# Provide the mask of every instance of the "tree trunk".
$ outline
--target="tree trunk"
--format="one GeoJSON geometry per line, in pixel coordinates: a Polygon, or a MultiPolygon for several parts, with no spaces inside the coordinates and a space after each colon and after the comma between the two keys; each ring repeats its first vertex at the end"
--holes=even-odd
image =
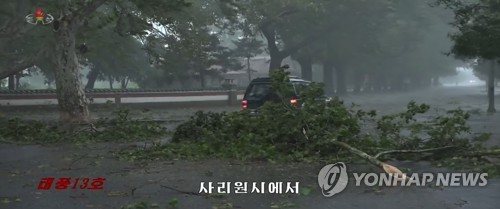
{"type": "Polygon", "coordinates": [[[335,68],[336,70],[337,75],[336,78],[337,78],[336,93],[339,95],[344,95],[347,93],[347,89],[346,78],[347,80],[345,69],[340,65],[335,68]]]}
{"type": "Polygon", "coordinates": [[[317,40],[321,33],[317,34],[313,34],[312,36],[304,38],[304,39],[297,43],[292,45],[291,44],[287,45],[286,49],[282,50],[279,49],[276,43],[276,32],[271,20],[266,20],[260,27],[262,33],[265,37],[267,41],[267,46],[269,51],[270,59],[271,57],[269,68],[269,73],[281,67],[282,61],[287,57],[317,40]]]}
{"type": "Polygon", "coordinates": [[[353,71],[354,75],[353,77],[354,79],[354,87],[353,92],[356,93],[360,93],[363,86],[365,82],[365,75],[362,73],[358,71],[353,71]]]}
{"type": "Polygon", "coordinates": [[[121,80],[121,89],[126,89],[128,84],[128,77],[127,76],[122,79],[121,80]]]}
{"type": "Polygon", "coordinates": [[[203,71],[204,71],[203,68],[200,72],[200,84],[202,89],[204,89],[206,85],[205,79],[205,75],[203,71]]]}
{"type": "Polygon", "coordinates": [[[114,79],[110,76],[108,76],[108,81],[110,90],[111,89],[113,89],[114,79]]]}
{"type": "Polygon", "coordinates": [[[494,96],[495,91],[495,87],[494,83],[495,77],[496,60],[492,60],[491,62],[491,66],[489,70],[488,81],[488,98],[489,102],[488,104],[488,108],[487,112],[492,113],[496,112],[495,105],[495,94],[494,96]]]}
{"type": "Polygon", "coordinates": [[[281,56],[280,53],[270,53],[270,58],[271,58],[269,67],[269,71],[270,73],[274,71],[275,70],[280,68],[284,57],[281,56]]]}
{"type": "Polygon", "coordinates": [[[99,73],[99,70],[94,68],[92,69],[91,69],[88,75],[88,79],[87,84],[86,83],[85,89],[93,89],[96,81],[98,77],[99,73]]]}
{"type": "Polygon", "coordinates": [[[14,90],[16,89],[16,85],[15,78],[14,74],[13,74],[9,76],[8,79],[8,89],[10,90],[14,90]]]}
{"type": "Polygon", "coordinates": [[[250,74],[252,74],[251,70],[252,72],[250,64],[250,57],[247,57],[247,67],[248,79],[250,83],[252,79],[252,75],[250,74]]]}
{"type": "Polygon", "coordinates": [[[21,89],[20,80],[22,76],[22,73],[17,73],[19,74],[15,74],[15,88],[17,89],[21,89]]]}
{"type": "Polygon", "coordinates": [[[335,92],[333,78],[333,63],[329,61],[323,61],[323,75],[324,75],[323,79],[325,87],[325,93],[329,94],[333,94],[335,92]]]}
{"type": "Polygon", "coordinates": [[[261,30],[266,39],[270,57],[269,74],[270,74],[275,70],[281,67],[282,59],[283,61],[284,57],[282,57],[281,52],[276,44],[276,38],[275,29],[270,26],[270,24],[263,24],[263,26],[261,26],[261,30]]]}
{"type": "Polygon", "coordinates": [[[306,55],[307,56],[302,57],[296,60],[299,62],[301,69],[301,77],[305,80],[313,81],[312,80],[312,60],[310,56],[306,55]]]}
{"type": "Polygon", "coordinates": [[[56,89],[60,113],[60,123],[65,124],[88,122],[89,117],[88,102],[85,96],[82,83],[81,84],[77,55],[76,57],[75,45],[77,29],[77,22],[71,18],[67,19],[63,18],[59,31],[55,33],[56,38],[55,47],[55,65],[56,63],[55,76],[57,91],[56,89]]]}
{"type": "MultiPolygon", "coordinates": [[[[259,27],[262,33],[266,39],[269,52],[271,59],[269,70],[270,74],[274,70],[279,68],[283,59],[295,53],[301,49],[328,36],[325,34],[329,34],[332,30],[336,29],[335,25],[333,24],[320,30],[315,32],[299,41],[294,43],[286,43],[285,49],[281,50],[278,47],[276,43],[276,21],[271,19],[267,19],[262,22],[259,27]]],[[[277,18],[284,17],[281,15],[287,15],[283,13],[277,18]]]]}

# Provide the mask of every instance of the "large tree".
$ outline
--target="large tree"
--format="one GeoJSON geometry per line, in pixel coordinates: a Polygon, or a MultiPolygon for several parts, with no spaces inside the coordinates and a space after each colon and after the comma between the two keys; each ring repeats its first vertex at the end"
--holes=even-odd
{"type": "Polygon", "coordinates": [[[143,36],[149,54],[156,68],[161,70],[155,73],[156,77],[151,77],[146,80],[155,80],[156,86],[161,86],[166,83],[157,79],[161,78],[164,81],[170,81],[174,79],[181,80],[188,78],[197,78],[200,82],[201,88],[206,87],[205,79],[209,76],[217,76],[221,73],[230,69],[235,70],[241,69],[241,65],[236,61],[235,56],[227,47],[222,45],[222,39],[224,35],[230,33],[234,22],[232,10],[226,8],[228,1],[212,0],[193,0],[191,7],[181,12],[177,12],[167,27],[160,27],[155,30],[154,33],[143,36]]]}
{"type": "Polygon", "coordinates": [[[490,67],[488,74],[488,98],[489,102],[487,111],[491,113],[496,112],[494,97],[495,86],[494,82],[496,65],[500,57],[500,30],[497,29],[500,28],[500,2],[496,0],[480,0],[476,1],[448,0],[437,0],[438,4],[443,5],[454,12],[455,16],[452,25],[457,28],[457,32],[450,35],[454,43],[450,53],[460,58],[468,60],[480,58],[484,62],[489,61],[490,67]]]}
{"type": "Polygon", "coordinates": [[[390,28],[381,24],[390,21],[394,18],[387,17],[392,11],[393,3],[385,0],[377,0],[366,2],[357,0],[347,2],[342,9],[338,10],[336,16],[349,17],[344,19],[334,18],[331,24],[336,24],[336,30],[330,34],[324,42],[316,44],[317,51],[316,54],[321,60],[325,60],[324,64],[324,80],[328,87],[333,88],[329,91],[333,92],[335,87],[336,93],[341,95],[347,93],[347,69],[354,69],[350,66],[360,62],[370,62],[370,58],[380,47],[380,35],[382,31],[390,28]],[[336,79],[335,86],[332,76],[336,71],[336,79]],[[366,31],[372,31],[368,34],[366,31]]]}
{"type": "MultiPolygon", "coordinates": [[[[291,57],[299,62],[303,71],[303,76],[310,79],[311,66],[313,62],[324,62],[324,81],[328,92],[333,92],[336,85],[337,93],[342,94],[346,92],[350,74],[354,78],[355,90],[359,91],[365,78],[369,75],[375,89],[382,88],[388,89],[389,83],[401,82],[404,76],[409,75],[409,70],[418,75],[418,71],[422,72],[422,69],[427,69],[427,60],[422,55],[430,55],[442,58],[439,51],[447,48],[431,47],[420,47],[425,44],[429,45],[430,40],[423,36],[434,36],[437,32],[428,28],[432,25],[437,25],[431,8],[424,2],[407,0],[397,1],[374,0],[370,2],[354,0],[330,5],[330,7],[324,8],[330,12],[329,24],[334,26],[335,30],[331,32],[324,38],[301,49],[291,57]],[[333,81],[334,72],[336,72],[337,82],[333,81]]],[[[280,36],[285,45],[292,44],[296,41],[296,37],[300,32],[300,28],[293,28],[280,36]]],[[[442,38],[436,40],[442,41],[442,38]]]]}
{"type": "Polygon", "coordinates": [[[238,1],[238,6],[240,14],[240,22],[244,24],[250,24],[253,31],[262,33],[266,40],[267,50],[271,58],[269,66],[269,70],[271,71],[280,67],[282,60],[297,52],[301,49],[328,36],[330,32],[335,29],[335,25],[330,24],[331,20],[330,14],[334,14],[337,12],[333,8],[340,9],[343,5],[336,1],[328,1],[296,0],[289,1],[279,0],[274,1],[254,0],[248,0],[244,1],[238,1]],[[293,40],[285,43],[283,39],[293,40]]]}
{"type": "MultiPolygon", "coordinates": [[[[488,75],[491,67],[487,62],[483,62],[486,60],[476,60],[478,61],[469,64],[469,66],[473,68],[473,74],[479,79],[486,82],[488,81],[488,75]]],[[[496,86],[498,86],[498,81],[500,81],[500,68],[496,68],[495,74],[496,86]]]]}
{"type": "MultiPolygon", "coordinates": [[[[77,47],[78,35],[85,30],[97,30],[100,28],[92,28],[88,27],[88,20],[98,16],[115,16],[127,23],[131,23],[130,19],[142,24],[128,24],[128,29],[133,32],[137,25],[142,26],[147,25],[151,27],[151,23],[168,24],[171,16],[171,12],[188,6],[188,4],[182,0],[152,0],[148,1],[136,0],[77,0],[73,1],[59,0],[54,1],[50,0],[38,1],[34,4],[29,1],[13,1],[6,4],[15,8],[28,6],[29,10],[34,11],[35,7],[42,7],[56,18],[53,24],[55,31],[50,39],[43,40],[50,45],[46,47],[50,50],[52,60],[54,64],[54,72],[57,89],[57,97],[60,110],[60,120],[66,124],[74,122],[86,122],[89,118],[89,114],[87,102],[80,79],[79,64],[77,56],[77,47]]],[[[10,21],[7,21],[7,27],[1,28],[2,34],[13,33],[14,30],[18,36],[23,31],[17,27],[11,26],[10,21]]],[[[134,35],[122,30],[121,32],[126,35],[134,35]]],[[[20,14],[26,13],[29,11],[25,11],[20,14]]]]}
{"type": "Polygon", "coordinates": [[[254,37],[246,35],[235,41],[234,42],[234,43],[236,47],[234,50],[234,55],[238,57],[244,58],[246,61],[246,69],[248,76],[248,80],[251,81],[252,79],[252,74],[255,70],[251,68],[251,58],[255,57],[263,52],[262,48],[263,46],[262,42],[254,37]]]}
{"type": "Polygon", "coordinates": [[[132,36],[124,36],[114,32],[111,28],[95,31],[98,33],[90,37],[92,38],[87,40],[88,51],[85,56],[88,60],[89,66],[91,69],[88,75],[87,74],[88,81],[85,87],[87,89],[93,89],[96,80],[118,81],[121,85],[122,89],[126,88],[129,81],[139,82],[144,76],[152,71],[146,52],[142,43],[136,38],[132,36]]]}
{"type": "Polygon", "coordinates": [[[0,78],[9,77],[10,86],[14,86],[15,81],[14,77],[24,70],[36,65],[45,74],[52,79],[54,77],[53,72],[54,64],[48,63],[53,61],[52,55],[54,55],[54,33],[52,29],[52,25],[32,25],[25,22],[25,16],[34,12],[37,7],[44,7],[46,13],[56,16],[52,12],[48,12],[43,2],[31,0],[21,0],[19,1],[7,1],[2,4],[2,9],[0,22],[2,26],[0,30],[0,47],[1,51],[0,62],[0,78]]]}
{"type": "Polygon", "coordinates": [[[48,53],[47,48],[48,44],[44,41],[52,35],[49,31],[39,27],[34,27],[31,25],[26,23],[24,18],[27,14],[32,13],[33,1],[27,0],[21,0],[17,1],[10,1],[2,2],[2,6],[0,9],[0,79],[13,75],[27,68],[32,66],[43,57],[42,55],[48,53]]]}

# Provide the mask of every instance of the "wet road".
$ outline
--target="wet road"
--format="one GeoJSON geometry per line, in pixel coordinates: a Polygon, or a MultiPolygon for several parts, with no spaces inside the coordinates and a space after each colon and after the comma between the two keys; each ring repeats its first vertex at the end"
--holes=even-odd
{"type": "MultiPolygon", "coordinates": [[[[174,198],[178,199],[177,208],[198,208],[202,209],[227,208],[338,208],[346,209],[363,208],[397,209],[406,208],[441,209],[496,209],[500,203],[500,179],[489,179],[487,187],[450,187],[442,188],[420,187],[357,187],[350,183],[344,192],[329,198],[323,197],[316,182],[318,171],[327,163],[298,164],[248,163],[244,164],[228,161],[209,160],[199,161],[173,161],[152,163],[148,165],[141,165],[120,161],[113,157],[111,150],[116,150],[127,145],[109,144],[102,144],[87,146],[68,145],[50,146],[20,146],[1,144],[0,149],[1,157],[0,170],[0,201],[0,208],[23,209],[33,208],[70,209],[96,208],[101,209],[119,208],[130,203],[142,201],[159,204],[163,209],[174,198]],[[198,193],[201,182],[216,182],[222,181],[275,182],[300,182],[302,194],[298,195],[294,194],[283,195],[273,194],[232,194],[207,197],[185,193],[198,193]],[[90,178],[101,177],[106,178],[103,190],[37,190],[38,183],[42,177],[55,177],[90,178]],[[183,192],[175,191],[161,186],[173,187],[183,192]],[[310,188],[311,194],[303,193],[310,188]]],[[[435,170],[426,163],[408,163],[400,165],[418,172],[435,170]]],[[[368,172],[377,170],[373,168],[359,165],[350,167],[350,172],[357,171],[368,172]]]]}

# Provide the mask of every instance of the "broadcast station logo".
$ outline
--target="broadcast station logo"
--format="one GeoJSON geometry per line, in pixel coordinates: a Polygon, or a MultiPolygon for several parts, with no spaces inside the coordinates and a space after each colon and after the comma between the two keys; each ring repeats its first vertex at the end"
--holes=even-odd
{"type": "MultiPolygon", "coordinates": [[[[403,187],[412,187],[410,186],[424,187],[428,185],[432,185],[436,187],[454,187],[458,186],[469,187],[482,187],[487,185],[487,181],[488,173],[415,173],[409,174],[403,173],[398,170],[398,173],[352,173],[355,182],[355,186],[366,186],[371,187],[375,186],[392,187],[400,186],[403,187]]],[[[330,197],[343,191],[347,187],[349,178],[347,172],[346,164],[339,162],[338,163],[326,165],[320,171],[318,175],[318,183],[324,197],[330,197]]]]}
{"type": "Polygon", "coordinates": [[[36,25],[39,23],[44,24],[49,24],[53,22],[54,21],[54,17],[52,15],[48,14],[46,14],[42,8],[37,8],[35,12],[32,14],[28,14],[25,18],[27,23],[31,24],[36,25]]]}
{"type": "Polygon", "coordinates": [[[341,162],[340,163],[325,165],[320,171],[318,175],[318,183],[322,191],[322,194],[326,197],[330,197],[343,191],[347,187],[348,181],[347,169],[345,164],[341,162]]]}

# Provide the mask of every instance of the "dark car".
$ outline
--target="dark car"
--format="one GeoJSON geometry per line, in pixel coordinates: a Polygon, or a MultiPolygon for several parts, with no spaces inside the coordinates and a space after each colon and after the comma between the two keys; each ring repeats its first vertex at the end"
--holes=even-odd
{"type": "MultiPolygon", "coordinates": [[[[282,102],[272,89],[272,83],[271,78],[267,77],[262,78],[257,78],[251,81],[249,85],[246,90],[244,97],[242,101],[242,109],[254,110],[262,106],[266,102],[270,101],[277,102],[282,102]]],[[[300,106],[300,92],[301,88],[310,84],[312,82],[301,79],[297,77],[290,77],[289,79],[293,90],[293,94],[290,100],[290,104],[300,106]]]]}

